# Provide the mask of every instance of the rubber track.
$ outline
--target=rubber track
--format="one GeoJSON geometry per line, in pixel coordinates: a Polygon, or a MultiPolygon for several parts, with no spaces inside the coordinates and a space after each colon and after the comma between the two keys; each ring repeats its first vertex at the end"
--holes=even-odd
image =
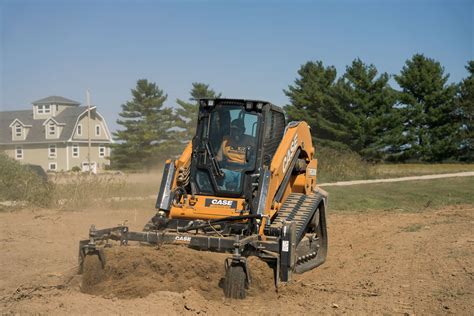
{"type": "Polygon", "coordinates": [[[273,222],[272,225],[276,225],[285,221],[287,222],[292,221],[296,221],[296,239],[298,243],[303,237],[307,226],[315,210],[322,199],[322,195],[318,193],[308,195],[300,193],[293,193],[288,196],[273,222]]]}

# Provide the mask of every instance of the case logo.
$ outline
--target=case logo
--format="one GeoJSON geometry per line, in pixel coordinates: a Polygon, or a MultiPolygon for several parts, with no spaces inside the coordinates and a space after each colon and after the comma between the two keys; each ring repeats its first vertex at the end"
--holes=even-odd
{"type": "Polygon", "coordinates": [[[283,160],[283,173],[287,173],[286,172],[293,157],[296,151],[298,143],[298,136],[296,133],[286,154],[283,160]]]}
{"type": "Polygon", "coordinates": [[[182,243],[190,243],[191,241],[191,237],[187,236],[176,236],[175,238],[175,242],[182,243]]]}
{"type": "Polygon", "coordinates": [[[237,206],[237,201],[232,200],[220,199],[209,199],[209,198],[205,200],[205,206],[208,207],[221,207],[236,208],[237,206]]]}

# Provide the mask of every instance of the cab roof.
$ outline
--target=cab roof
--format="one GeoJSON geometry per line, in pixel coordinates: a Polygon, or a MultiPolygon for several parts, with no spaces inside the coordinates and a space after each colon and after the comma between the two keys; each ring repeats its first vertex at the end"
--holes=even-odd
{"type": "Polygon", "coordinates": [[[248,99],[244,99],[224,98],[200,98],[199,101],[204,100],[202,101],[214,100],[215,104],[230,105],[240,104],[244,105],[248,102],[257,103],[262,103],[265,105],[269,105],[272,110],[282,113],[284,113],[283,109],[280,107],[275,105],[270,102],[262,100],[248,99]]]}

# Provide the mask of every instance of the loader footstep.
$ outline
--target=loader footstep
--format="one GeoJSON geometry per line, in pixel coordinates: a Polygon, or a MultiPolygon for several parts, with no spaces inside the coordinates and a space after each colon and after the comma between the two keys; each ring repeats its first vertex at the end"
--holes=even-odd
{"type": "Polygon", "coordinates": [[[91,291],[94,287],[104,279],[105,273],[102,263],[100,260],[98,255],[88,255],[84,258],[83,267],[83,272],[81,286],[81,292],[87,293],[91,291]]]}

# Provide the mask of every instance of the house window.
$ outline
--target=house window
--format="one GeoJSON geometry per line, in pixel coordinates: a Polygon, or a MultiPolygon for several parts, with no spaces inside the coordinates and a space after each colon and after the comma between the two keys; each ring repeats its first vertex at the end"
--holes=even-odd
{"type": "Polygon", "coordinates": [[[96,125],[95,128],[95,136],[100,136],[101,132],[101,130],[100,125],[96,125]]]}
{"type": "Polygon", "coordinates": [[[18,137],[22,137],[22,128],[20,124],[17,124],[15,127],[15,136],[18,137]]]}
{"type": "Polygon", "coordinates": [[[52,171],[56,171],[57,169],[57,163],[55,162],[50,162],[48,168],[48,169],[52,171]]]}
{"type": "Polygon", "coordinates": [[[77,134],[78,136],[82,136],[82,126],[80,123],[77,127],[77,134]]]}
{"type": "Polygon", "coordinates": [[[103,157],[101,158],[105,157],[105,149],[106,149],[105,145],[99,145],[99,157],[103,157]]]}
{"type": "Polygon", "coordinates": [[[51,106],[49,105],[38,105],[37,108],[37,114],[46,114],[51,113],[51,106]]]}
{"type": "Polygon", "coordinates": [[[51,158],[56,158],[57,156],[57,149],[56,145],[49,145],[48,152],[48,157],[51,158]]]}
{"type": "Polygon", "coordinates": [[[78,156],[79,158],[79,145],[75,144],[72,147],[72,156],[77,158],[78,156]]]}
{"type": "Polygon", "coordinates": [[[23,159],[23,148],[21,146],[17,146],[15,149],[15,155],[16,159],[23,159]]]}
{"type": "Polygon", "coordinates": [[[56,127],[55,125],[51,123],[51,124],[48,125],[48,135],[50,136],[54,136],[56,133],[56,127]]]}

